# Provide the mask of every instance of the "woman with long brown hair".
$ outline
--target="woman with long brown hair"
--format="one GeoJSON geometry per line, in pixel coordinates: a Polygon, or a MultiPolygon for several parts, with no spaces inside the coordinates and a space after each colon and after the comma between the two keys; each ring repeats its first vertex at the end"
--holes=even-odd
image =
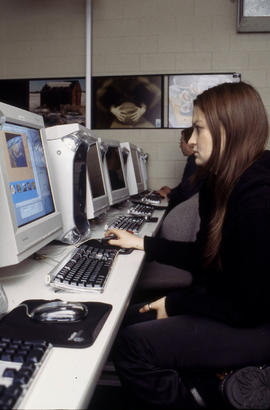
{"type": "Polygon", "coordinates": [[[270,152],[265,149],[269,131],[266,111],[258,92],[249,84],[241,82],[222,84],[207,90],[198,96],[194,102],[193,121],[193,133],[190,140],[194,145],[194,153],[198,170],[198,177],[203,177],[205,181],[199,193],[200,230],[194,243],[168,241],[164,239],[148,237],[140,238],[123,231],[111,230],[119,239],[109,241],[114,245],[144,250],[148,258],[176,266],[191,272],[194,279],[190,287],[176,290],[165,297],[133,309],[135,315],[121,331],[114,350],[116,367],[123,383],[140,400],[161,409],[188,408],[190,402],[181,380],[181,375],[191,371],[200,371],[220,372],[245,366],[265,364],[270,361],[270,303],[269,244],[270,222],[270,152]]]}

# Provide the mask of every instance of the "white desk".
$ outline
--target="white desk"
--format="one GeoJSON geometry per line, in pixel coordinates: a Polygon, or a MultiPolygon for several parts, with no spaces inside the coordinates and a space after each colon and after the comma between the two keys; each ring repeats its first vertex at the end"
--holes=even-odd
{"type": "MultiPolygon", "coordinates": [[[[71,248],[60,244],[48,246],[38,253],[47,254],[48,258],[41,260],[28,259],[18,266],[0,269],[1,281],[8,298],[10,311],[25,299],[51,299],[60,298],[64,300],[81,301],[97,301],[112,304],[113,308],[97,338],[92,346],[83,349],[65,348],[53,348],[46,359],[40,375],[33,383],[20,405],[20,409],[43,409],[83,409],[87,408],[112,345],[131,297],[144,261],[145,255],[143,251],[134,251],[129,255],[119,255],[112,272],[107,282],[105,290],[102,294],[79,292],[74,293],[61,291],[56,293],[53,288],[45,285],[46,274],[63,258],[64,253],[71,248]]],[[[141,231],[140,236],[155,234],[159,227],[165,211],[154,211],[153,216],[158,216],[158,222],[145,224],[141,231]]]]}

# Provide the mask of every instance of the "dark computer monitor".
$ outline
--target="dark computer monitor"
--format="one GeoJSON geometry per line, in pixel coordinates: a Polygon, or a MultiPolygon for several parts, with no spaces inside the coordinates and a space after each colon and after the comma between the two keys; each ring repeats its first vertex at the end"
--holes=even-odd
{"type": "Polygon", "coordinates": [[[140,152],[137,146],[129,142],[124,142],[120,145],[127,150],[128,154],[125,163],[125,167],[126,177],[128,185],[130,195],[135,195],[145,190],[144,184],[140,161],[139,152],[140,152]]]}
{"type": "Polygon", "coordinates": [[[148,154],[146,153],[144,153],[143,149],[140,147],[138,147],[139,160],[140,164],[141,173],[145,191],[148,190],[148,168],[147,170],[148,154]]]}
{"type": "Polygon", "coordinates": [[[118,141],[107,141],[107,140],[103,142],[106,144],[106,153],[103,160],[103,166],[107,191],[108,191],[110,206],[124,201],[129,198],[129,192],[126,179],[124,166],[124,162],[121,149],[120,142],[118,141]]]}
{"type": "Polygon", "coordinates": [[[106,213],[110,206],[109,201],[109,197],[107,191],[102,163],[101,142],[94,138],[90,138],[89,141],[89,147],[87,155],[87,202],[87,215],[88,219],[93,219],[102,214],[106,213]]]}

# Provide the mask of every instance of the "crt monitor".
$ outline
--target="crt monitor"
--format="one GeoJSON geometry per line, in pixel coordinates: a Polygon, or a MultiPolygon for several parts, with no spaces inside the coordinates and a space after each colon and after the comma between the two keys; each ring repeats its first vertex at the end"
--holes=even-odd
{"type": "Polygon", "coordinates": [[[102,162],[103,148],[101,141],[97,141],[99,140],[93,136],[88,138],[88,142],[89,146],[87,154],[87,198],[86,202],[87,208],[87,216],[89,220],[96,218],[102,214],[106,213],[110,206],[109,199],[106,186],[105,179],[102,162]]]}
{"type": "Polygon", "coordinates": [[[63,224],[63,230],[62,234],[58,239],[65,243],[74,244],[86,239],[90,236],[90,226],[86,211],[87,187],[87,155],[89,147],[88,139],[91,135],[90,130],[80,124],[74,123],[51,126],[46,129],[46,135],[50,157],[54,171],[54,178],[57,191],[57,197],[62,216],[63,224]]]}
{"type": "Polygon", "coordinates": [[[120,147],[125,147],[128,152],[127,159],[126,157],[125,165],[126,177],[128,185],[130,195],[135,195],[144,191],[144,185],[139,156],[139,150],[136,145],[129,142],[122,142],[120,147]]]}
{"type": "Polygon", "coordinates": [[[106,185],[109,198],[110,205],[114,205],[122,202],[129,198],[129,192],[126,179],[124,167],[124,163],[121,146],[119,141],[110,141],[106,140],[106,143],[104,140],[104,145],[106,145],[106,152],[103,159],[103,166],[106,185]]]}
{"type": "Polygon", "coordinates": [[[17,264],[56,238],[62,230],[62,220],[55,201],[55,192],[47,150],[43,117],[39,115],[0,102],[0,219],[1,223],[0,240],[0,267],[17,264]]]}
{"type": "Polygon", "coordinates": [[[138,147],[139,157],[141,172],[144,185],[144,191],[148,190],[148,173],[147,169],[148,155],[147,153],[144,153],[143,149],[140,147],[138,147]]]}

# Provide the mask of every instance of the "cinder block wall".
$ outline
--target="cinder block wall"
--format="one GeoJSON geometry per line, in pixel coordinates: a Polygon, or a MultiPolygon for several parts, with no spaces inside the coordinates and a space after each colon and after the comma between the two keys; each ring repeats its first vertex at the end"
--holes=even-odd
{"type": "Polygon", "coordinates": [[[0,75],[0,79],[63,77],[85,75],[85,0],[1,0],[0,21],[0,75]]]}
{"type": "MultiPolygon", "coordinates": [[[[259,90],[270,113],[270,33],[238,34],[236,30],[237,0],[122,0],[101,0],[93,2],[93,75],[194,73],[229,72],[240,72],[243,80],[250,82],[259,90]]],[[[150,184],[153,189],[165,184],[172,186],[176,185],[182,172],[185,160],[181,153],[177,148],[180,130],[163,129],[159,130],[121,130],[97,131],[100,136],[111,136],[122,140],[127,139],[139,144],[150,154],[149,161],[150,184]]]]}
{"type": "MultiPolygon", "coordinates": [[[[261,94],[270,114],[270,33],[260,33],[240,34],[236,32],[237,0],[92,0],[92,74],[96,76],[108,75],[230,72],[240,72],[243,80],[251,82],[261,94]]],[[[0,78],[35,78],[81,76],[85,76],[85,0],[1,0],[0,27],[1,60],[0,69],[0,78]]],[[[132,141],[149,153],[149,166],[150,188],[158,188],[164,184],[171,186],[178,184],[186,160],[178,148],[180,130],[158,129],[101,130],[95,133],[101,137],[132,141]]]]}

